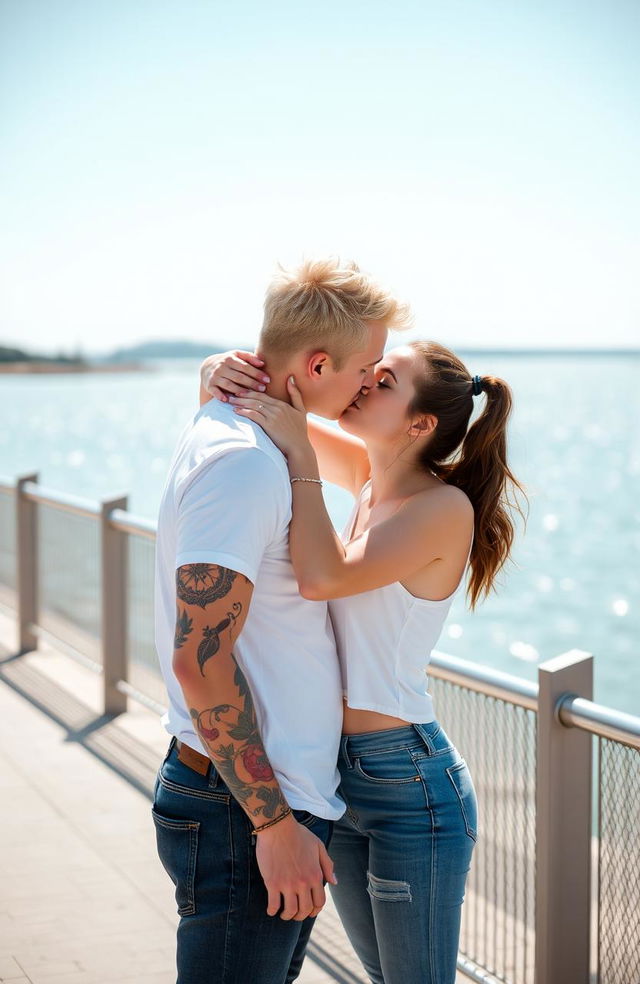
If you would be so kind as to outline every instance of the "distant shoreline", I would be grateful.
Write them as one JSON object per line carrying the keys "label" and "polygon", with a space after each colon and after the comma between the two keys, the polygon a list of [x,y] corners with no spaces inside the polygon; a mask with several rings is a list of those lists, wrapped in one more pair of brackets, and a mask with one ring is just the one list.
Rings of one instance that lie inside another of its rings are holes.
{"label": "distant shoreline", "polygon": [[0,362],[0,374],[11,375],[38,374],[66,374],[107,373],[140,372],[149,372],[154,371],[153,367],[139,363],[106,364],[72,364],[31,361],[24,362]]}

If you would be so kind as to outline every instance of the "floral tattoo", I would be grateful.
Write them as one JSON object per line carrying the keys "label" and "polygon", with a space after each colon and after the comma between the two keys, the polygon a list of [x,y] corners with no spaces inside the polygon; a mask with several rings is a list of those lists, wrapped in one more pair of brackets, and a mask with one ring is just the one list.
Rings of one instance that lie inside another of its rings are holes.
{"label": "floral tattoo", "polygon": [[236,665],[234,681],[238,690],[238,705],[223,704],[200,711],[194,709],[190,711],[194,726],[231,793],[251,816],[263,816],[268,819],[285,810],[287,805],[276,781],[259,733],[254,706],[246,679],[234,658]]}

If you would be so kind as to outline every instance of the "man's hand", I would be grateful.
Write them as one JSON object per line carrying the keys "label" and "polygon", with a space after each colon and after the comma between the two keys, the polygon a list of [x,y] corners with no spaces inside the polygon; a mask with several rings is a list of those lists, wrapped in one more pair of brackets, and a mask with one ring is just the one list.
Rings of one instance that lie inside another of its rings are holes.
{"label": "man's hand", "polygon": [[268,894],[267,914],[273,916],[279,913],[281,919],[301,921],[307,917],[317,915],[325,904],[324,880],[337,884],[333,869],[333,864],[322,841],[291,815],[257,835],[256,857]]}

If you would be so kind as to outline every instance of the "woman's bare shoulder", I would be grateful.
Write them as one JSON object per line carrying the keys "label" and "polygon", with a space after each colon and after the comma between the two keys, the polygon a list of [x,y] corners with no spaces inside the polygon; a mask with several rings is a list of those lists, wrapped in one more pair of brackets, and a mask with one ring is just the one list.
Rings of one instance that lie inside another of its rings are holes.
{"label": "woman's bare shoulder", "polygon": [[407,500],[407,506],[412,506],[411,510],[416,516],[421,516],[427,523],[436,518],[443,522],[451,522],[473,524],[474,516],[473,506],[469,498],[463,490],[455,486],[444,483],[439,483],[436,485],[432,485],[418,492]]}

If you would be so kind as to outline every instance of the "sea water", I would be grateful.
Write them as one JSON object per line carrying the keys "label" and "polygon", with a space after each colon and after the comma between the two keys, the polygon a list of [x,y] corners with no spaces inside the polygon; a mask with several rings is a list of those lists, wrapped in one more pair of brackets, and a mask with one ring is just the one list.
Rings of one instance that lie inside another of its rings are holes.
{"label": "sea water", "polygon": [[[640,363],[637,356],[496,355],[488,353],[466,357],[471,373],[502,375],[514,389],[514,411],[509,431],[509,462],[530,496],[527,526],[519,525],[511,563],[502,571],[496,591],[471,614],[461,592],[453,606],[438,646],[440,650],[532,679],[540,662],[576,647],[595,654],[595,699],[623,710],[640,713]],[[128,492],[130,511],[155,519],[167,466],[178,435],[198,404],[197,363],[168,363],[139,373],[0,376],[0,472],[7,479],[36,470],[43,485],[95,499]],[[341,528],[351,507],[351,496],[332,486],[325,486],[327,506],[336,527]]]}

